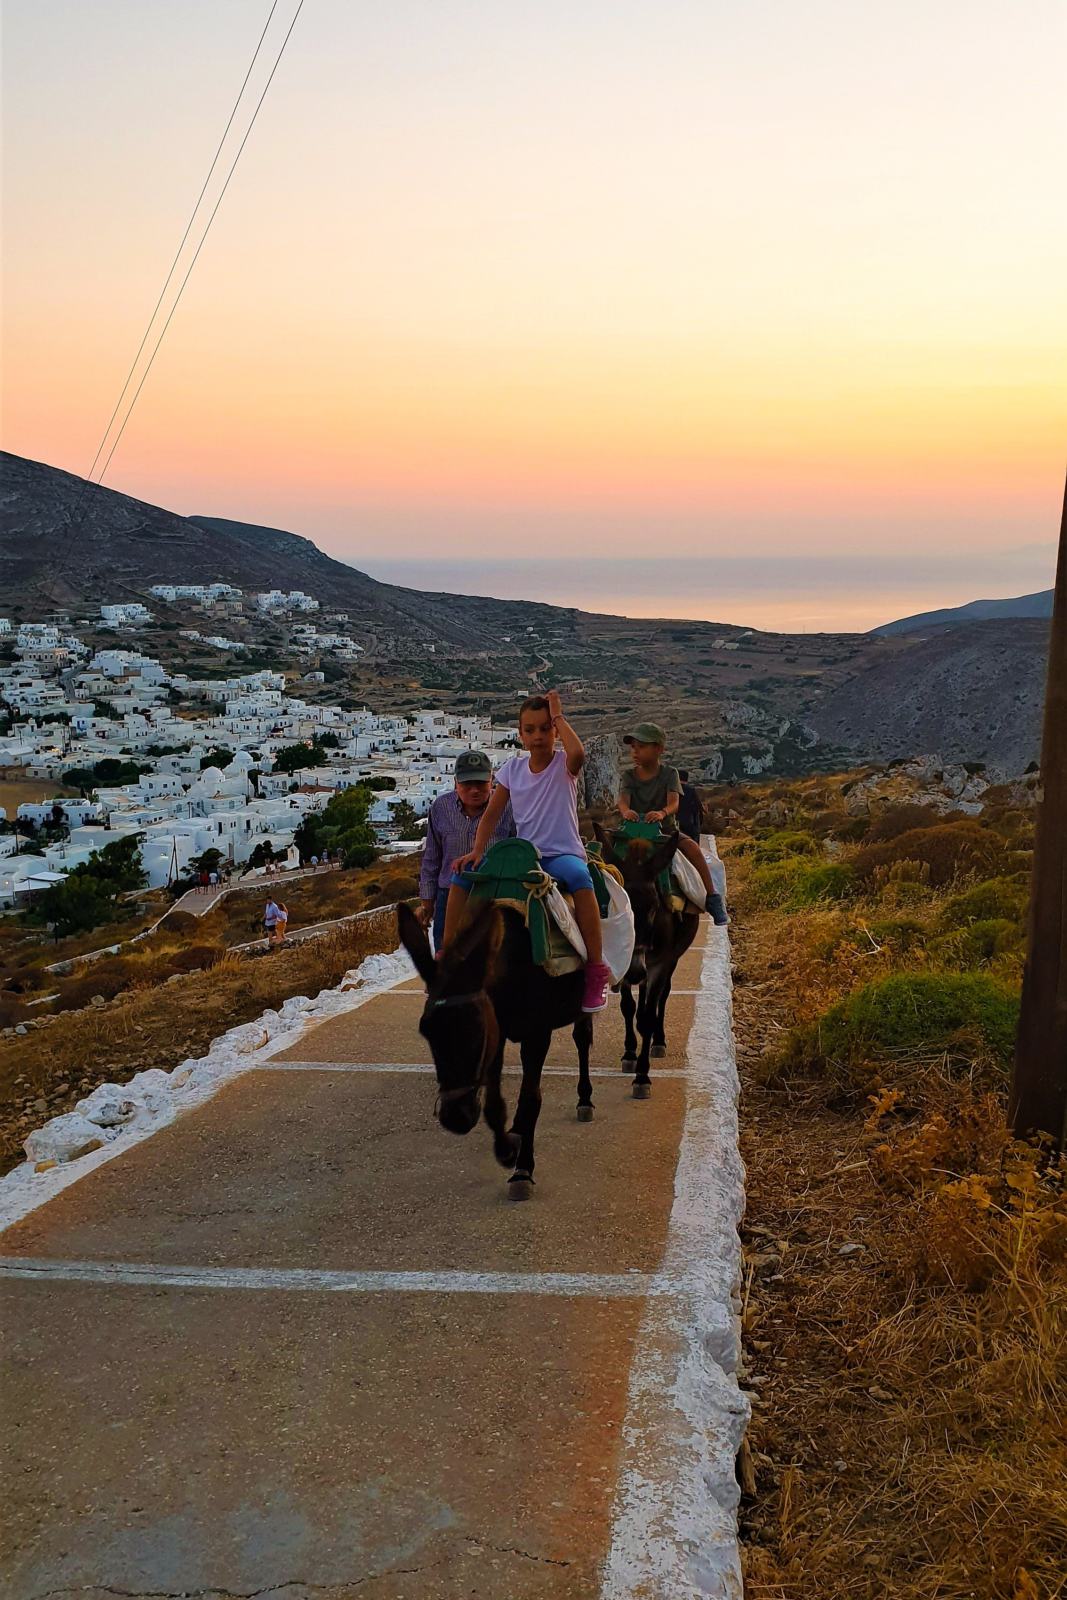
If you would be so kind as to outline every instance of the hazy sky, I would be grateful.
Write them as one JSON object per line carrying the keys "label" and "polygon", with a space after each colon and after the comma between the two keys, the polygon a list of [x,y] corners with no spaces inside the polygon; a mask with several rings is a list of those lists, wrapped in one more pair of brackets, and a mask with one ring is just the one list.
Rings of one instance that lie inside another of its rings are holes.
{"label": "hazy sky", "polygon": [[[290,526],[356,563],[415,557],[831,554],[1002,557],[1054,538],[1063,486],[1067,301],[1067,9],[1061,0],[579,0],[307,0],[276,80],[106,481],[164,506]],[[5,0],[4,433],[6,447],[81,472],[87,470],[270,6],[262,0]],[[297,0],[279,0],[271,35],[279,41]]]}

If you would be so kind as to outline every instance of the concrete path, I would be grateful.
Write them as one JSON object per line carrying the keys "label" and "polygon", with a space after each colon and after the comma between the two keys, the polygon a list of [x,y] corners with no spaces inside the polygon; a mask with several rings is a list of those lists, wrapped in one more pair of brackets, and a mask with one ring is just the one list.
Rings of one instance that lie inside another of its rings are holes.
{"label": "concrete path", "polygon": [[[678,971],[667,1058],[655,1064],[652,1101],[636,1103],[618,1066],[622,1031],[617,1002],[596,1024],[593,1124],[575,1121],[575,1071],[569,1035],[557,1034],[545,1079],[535,1199],[510,1204],[483,1126],[461,1141],[434,1122],[434,1078],[417,1028],[421,990],[413,980],[317,1027],[121,1158],[100,1167],[0,1235],[4,1315],[5,1510],[0,1588],[7,1600],[199,1596],[206,1600],[420,1600],[738,1596],[732,1463],[746,1411],[733,1379],[736,1224],[739,1216],[725,933],[707,926]],[[519,1081],[510,1050],[504,1089],[513,1102]]]}

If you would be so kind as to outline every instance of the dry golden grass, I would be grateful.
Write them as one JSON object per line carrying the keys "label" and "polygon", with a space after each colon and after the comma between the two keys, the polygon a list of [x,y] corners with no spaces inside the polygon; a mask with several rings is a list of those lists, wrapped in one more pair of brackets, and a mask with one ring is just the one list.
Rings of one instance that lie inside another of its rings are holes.
{"label": "dry golden grass", "polygon": [[[1067,1217],[1063,1171],[1006,1135],[1004,1090],[977,1059],[971,1072],[947,1068],[934,1050],[877,1063],[882,1089],[870,1104],[842,1098],[830,1078],[776,1080],[765,1064],[792,1023],[812,1018],[857,984],[899,969],[900,953],[872,938],[867,948],[841,933],[857,912],[756,910],[745,897],[748,857],[738,852],[729,863],[736,968],[735,1020],[744,1093],[742,1136],[748,1179],[744,1326],[747,1370],[755,1396],[743,1514],[747,1600],[1054,1600],[1067,1594]],[[933,923],[941,902],[924,903],[918,915]]]}

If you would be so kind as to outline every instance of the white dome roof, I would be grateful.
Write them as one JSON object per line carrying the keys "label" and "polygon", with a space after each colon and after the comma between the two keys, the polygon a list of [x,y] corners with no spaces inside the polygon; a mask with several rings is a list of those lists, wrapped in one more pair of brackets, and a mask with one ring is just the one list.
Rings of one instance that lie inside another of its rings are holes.
{"label": "white dome roof", "polygon": [[247,771],[255,764],[253,758],[249,752],[243,749],[237,751],[234,756],[228,770]]}
{"label": "white dome roof", "polygon": [[201,771],[198,787],[203,790],[214,792],[214,786],[223,781],[223,773],[218,767],[209,766]]}

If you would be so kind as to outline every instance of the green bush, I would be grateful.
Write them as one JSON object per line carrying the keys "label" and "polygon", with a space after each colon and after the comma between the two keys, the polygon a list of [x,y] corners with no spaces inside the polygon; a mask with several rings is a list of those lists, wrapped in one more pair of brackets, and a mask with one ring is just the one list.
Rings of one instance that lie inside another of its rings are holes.
{"label": "green bush", "polygon": [[753,859],[757,864],[762,865],[780,862],[795,856],[810,856],[818,853],[818,846],[816,841],[810,834],[792,831],[777,831],[758,841],[754,844]]}
{"label": "green bush", "polygon": [[1025,886],[1011,879],[997,878],[984,881],[961,893],[953,896],[944,903],[940,918],[941,926],[947,929],[964,927],[972,923],[994,920],[1005,920],[1021,924],[1025,919],[1029,897]]}
{"label": "green bush", "polygon": [[787,910],[797,910],[826,901],[839,901],[849,896],[853,886],[853,875],[850,867],[844,863],[815,861],[802,857],[792,857],[783,861],[753,868],[751,882],[752,894],[757,903],[765,907],[775,907]]}
{"label": "green bush", "polygon": [[974,922],[936,940],[932,946],[933,953],[948,964],[965,968],[981,967],[999,956],[1019,951],[1024,941],[1024,932],[1018,922],[1000,918]]}
{"label": "green bush", "polygon": [[997,1060],[1007,1065],[1012,1054],[1019,1009],[1018,994],[984,973],[899,973],[864,986],[827,1010],[819,1020],[794,1031],[785,1048],[783,1065],[814,1067],[861,1065],[871,1058],[899,1051],[949,1048],[956,1042],[984,1045]]}

